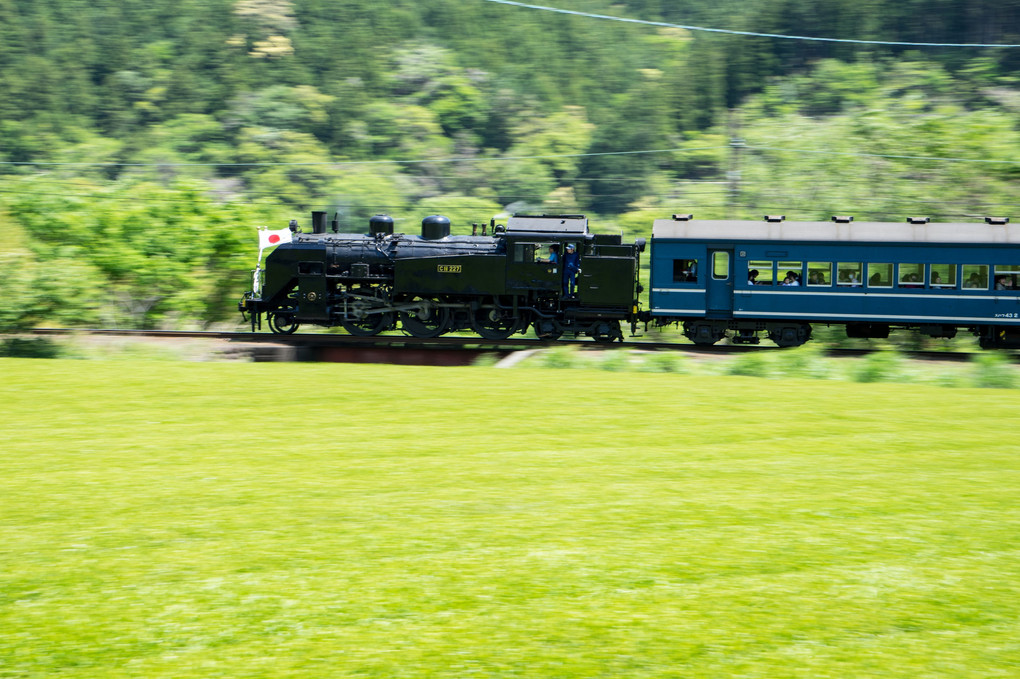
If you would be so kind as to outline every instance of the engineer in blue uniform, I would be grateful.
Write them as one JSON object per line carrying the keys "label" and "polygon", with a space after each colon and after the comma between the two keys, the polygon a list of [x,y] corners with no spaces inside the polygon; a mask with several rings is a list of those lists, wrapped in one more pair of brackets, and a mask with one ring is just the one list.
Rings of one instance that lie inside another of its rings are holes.
{"label": "engineer in blue uniform", "polygon": [[581,271],[580,266],[580,256],[576,251],[574,244],[567,244],[563,263],[566,276],[564,286],[564,294],[569,295],[576,295],[576,280],[577,274]]}

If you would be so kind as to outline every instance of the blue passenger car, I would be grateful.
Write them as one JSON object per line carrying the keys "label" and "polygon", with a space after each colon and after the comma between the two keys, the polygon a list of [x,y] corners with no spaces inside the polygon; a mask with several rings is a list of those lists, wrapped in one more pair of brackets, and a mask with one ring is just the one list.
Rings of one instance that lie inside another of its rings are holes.
{"label": "blue passenger car", "polygon": [[729,335],[736,343],[757,343],[762,332],[781,346],[796,346],[810,339],[812,323],[845,325],[849,337],[887,337],[891,328],[913,328],[932,337],[953,337],[961,327],[979,336],[983,347],[1020,347],[1020,227],[1010,225],[1007,218],[987,218],[984,223],[932,223],[922,217],[901,223],[853,222],[852,217],[834,217],[831,222],[787,222],[783,217],[766,217],[763,222],[694,220],[688,215],[674,215],[672,219],[655,220],[653,228],[650,291],[650,317],[657,324],[683,323],[684,334],[697,344],[712,344]]}

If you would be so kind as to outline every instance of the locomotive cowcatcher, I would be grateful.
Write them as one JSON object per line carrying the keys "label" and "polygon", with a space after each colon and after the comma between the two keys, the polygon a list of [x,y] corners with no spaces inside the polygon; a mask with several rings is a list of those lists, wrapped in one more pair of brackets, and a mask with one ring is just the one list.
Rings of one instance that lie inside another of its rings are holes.
{"label": "locomotive cowcatcher", "polygon": [[621,235],[591,234],[584,215],[514,215],[505,225],[476,224],[470,236],[450,235],[450,219],[436,215],[424,218],[420,236],[394,232],[394,220],[385,214],[370,218],[368,234],[338,233],[336,220],[328,231],[325,212],[312,212],[312,233],[303,233],[292,224],[293,237],[268,254],[265,266],[254,271],[253,288],[239,303],[241,314],[250,314],[252,329],[260,328],[263,314],[273,333],[294,333],[302,323],[328,327],[341,326],[352,335],[370,336],[398,327],[411,336],[430,339],[451,331],[469,330],[488,340],[500,340],[532,328],[539,339],[553,340],[564,334],[585,335],[599,342],[622,340],[621,322],[629,322],[633,329],[639,319],[639,257],[645,246],[644,238],[624,245]]}

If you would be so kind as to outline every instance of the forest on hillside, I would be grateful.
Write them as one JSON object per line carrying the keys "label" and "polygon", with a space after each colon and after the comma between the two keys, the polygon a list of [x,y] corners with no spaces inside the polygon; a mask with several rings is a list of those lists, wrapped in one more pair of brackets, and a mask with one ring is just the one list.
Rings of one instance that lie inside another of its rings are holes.
{"label": "forest on hillside", "polygon": [[[897,221],[909,215],[968,222],[990,214],[1020,217],[1016,200],[1020,161],[1020,0],[558,0],[547,5],[573,14],[486,0],[107,0],[0,0],[0,234],[0,329],[30,326],[192,327],[233,320],[236,299],[249,283],[256,250],[255,226],[306,222],[309,210],[327,210],[349,231],[362,231],[370,215],[384,211],[411,230],[425,214],[445,214],[462,234],[472,223],[518,211],[583,212],[601,229],[644,234],[654,218],[682,211],[708,218],[756,218],[773,211],[798,219],[825,219],[834,213]],[[847,42],[769,37],[748,33],[824,38]]]}

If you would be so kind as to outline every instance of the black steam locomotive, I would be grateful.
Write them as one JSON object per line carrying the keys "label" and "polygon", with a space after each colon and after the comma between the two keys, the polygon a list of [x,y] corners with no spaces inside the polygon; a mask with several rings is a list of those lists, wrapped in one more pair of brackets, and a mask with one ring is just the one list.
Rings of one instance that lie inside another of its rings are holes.
{"label": "black steam locomotive", "polygon": [[589,336],[600,343],[622,340],[621,322],[637,323],[640,317],[638,271],[644,239],[625,245],[620,235],[589,234],[587,219],[581,215],[514,215],[504,225],[484,224],[470,236],[450,236],[450,220],[438,215],[423,219],[421,235],[394,233],[394,220],[385,214],[372,217],[367,234],[337,233],[336,221],[328,231],[325,212],[312,212],[312,233],[294,232],[291,241],[278,246],[267,257],[264,271],[256,270],[253,288],[238,304],[242,314],[250,314],[252,329],[260,328],[263,314],[272,332],[290,334],[303,323],[329,327],[341,326],[352,335],[370,336],[398,327],[413,337],[430,338],[454,331],[469,330],[484,338],[497,341],[532,328],[540,339],[556,339],[565,333]]}

